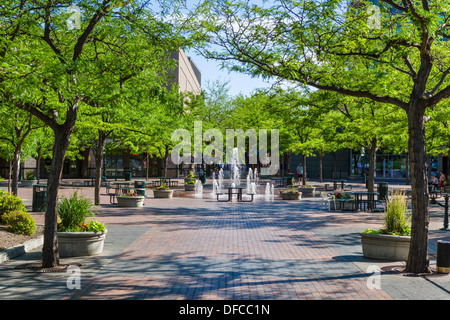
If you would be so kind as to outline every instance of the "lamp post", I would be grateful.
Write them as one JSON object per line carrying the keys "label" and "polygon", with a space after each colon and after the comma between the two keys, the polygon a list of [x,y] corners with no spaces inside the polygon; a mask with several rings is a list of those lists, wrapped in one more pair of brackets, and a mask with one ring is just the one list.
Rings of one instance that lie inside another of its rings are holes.
{"label": "lamp post", "polygon": [[439,206],[444,207],[445,211],[444,218],[444,227],[438,230],[445,231],[450,231],[449,226],[448,207],[449,209],[449,199],[450,195],[448,194],[443,194],[443,195],[445,199],[445,204],[442,204],[438,202],[437,203]]}

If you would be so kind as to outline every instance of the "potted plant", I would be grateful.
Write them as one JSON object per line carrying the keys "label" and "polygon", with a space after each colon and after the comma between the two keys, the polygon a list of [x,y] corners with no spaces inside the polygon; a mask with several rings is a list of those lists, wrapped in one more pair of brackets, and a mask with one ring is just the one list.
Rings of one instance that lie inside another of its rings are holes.
{"label": "potted plant", "polygon": [[315,187],[309,184],[305,184],[307,185],[303,185],[297,188],[298,191],[302,193],[302,195],[310,195],[314,196],[315,194]]}
{"label": "potted plant", "polygon": [[280,190],[280,194],[283,200],[300,200],[302,195],[302,193],[294,188],[293,186],[291,189],[285,190]]}
{"label": "potted plant", "polygon": [[172,198],[173,194],[173,190],[172,190],[167,186],[166,186],[164,182],[162,185],[158,187],[153,190],[154,196],[154,198]]}
{"label": "potted plant", "polygon": [[21,185],[26,186],[31,186],[35,184],[38,182],[36,177],[32,171],[27,171],[26,170],[24,179],[21,181]]}
{"label": "potted plant", "polygon": [[330,210],[335,210],[352,211],[354,207],[355,203],[354,200],[354,196],[347,192],[342,193],[340,192],[335,192],[330,202]]}
{"label": "potted plant", "polygon": [[406,197],[405,192],[398,190],[392,193],[386,203],[386,208],[384,214],[384,227],[379,229],[367,229],[360,234],[361,236],[363,256],[368,258],[399,261],[405,261],[408,256],[411,236],[410,220],[410,216],[408,212]]}
{"label": "potted plant", "polygon": [[141,195],[140,195],[136,192],[131,192],[123,194],[117,196],[117,203],[119,207],[143,207],[145,196]]}
{"label": "potted plant", "polygon": [[93,211],[93,202],[86,197],[80,196],[76,192],[69,198],[64,196],[58,203],[57,209],[60,220],[57,226],[57,233],[60,257],[87,256],[94,255],[102,253],[107,230],[104,224],[99,222],[95,221],[95,215]]}
{"label": "potted plant", "polygon": [[184,178],[185,191],[194,191],[195,189],[196,178],[194,175],[193,171],[190,171],[188,175]]}

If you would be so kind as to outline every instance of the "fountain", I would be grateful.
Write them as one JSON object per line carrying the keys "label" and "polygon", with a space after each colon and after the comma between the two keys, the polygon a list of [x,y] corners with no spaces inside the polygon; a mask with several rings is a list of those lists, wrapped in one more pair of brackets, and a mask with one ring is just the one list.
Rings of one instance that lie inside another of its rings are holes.
{"label": "fountain", "polygon": [[247,193],[251,193],[255,195],[257,194],[258,180],[257,174],[257,170],[256,168],[254,174],[251,168],[249,168],[247,178]]}
{"label": "fountain", "polygon": [[266,200],[273,200],[274,192],[274,185],[267,182],[265,190],[265,196]]}
{"label": "fountain", "polygon": [[202,197],[203,193],[203,186],[200,180],[196,180],[195,185],[195,189],[194,193],[196,197]]}
{"label": "fountain", "polygon": [[219,171],[218,177],[218,181],[217,192],[222,192],[224,176],[223,169],[222,167]]}
{"label": "fountain", "polygon": [[232,182],[233,184],[234,182],[234,186],[240,186],[240,170],[239,163],[238,148],[234,148],[232,154],[231,166],[230,175]]}

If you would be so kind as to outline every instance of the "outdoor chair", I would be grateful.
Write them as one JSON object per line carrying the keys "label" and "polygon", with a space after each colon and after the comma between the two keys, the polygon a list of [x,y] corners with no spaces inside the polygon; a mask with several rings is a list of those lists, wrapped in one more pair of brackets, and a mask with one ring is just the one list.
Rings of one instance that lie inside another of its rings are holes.
{"label": "outdoor chair", "polygon": [[321,192],[322,204],[324,210],[329,211],[330,211],[330,205],[331,197],[328,193],[324,192]]}

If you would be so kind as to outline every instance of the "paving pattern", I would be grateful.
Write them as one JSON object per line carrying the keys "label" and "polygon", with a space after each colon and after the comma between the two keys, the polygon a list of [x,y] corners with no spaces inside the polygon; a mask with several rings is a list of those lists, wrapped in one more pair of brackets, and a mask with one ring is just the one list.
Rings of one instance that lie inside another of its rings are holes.
{"label": "paving pattern", "polygon": [[[117,208],[109,203],[109,197],[103,194],[101,207],[97,214],[98,220],[107,224],[108,232],[104,253],[97,257],[70,259],[83,263],[80,289],[70,290],[67,286],[68,275],[28,274],[14,270],[14,266],[39,259],[39,250],[0,265],[0,299],[100,299],[237,300],[365,300],[450,299],[450,279],[448,275],[438,275],[427,277],[408,277],[392,270],[403,263],[381,262],[362,258],[358,233],[367,228],[381,226],[379,214],[366,212],[331,212],[324,210],[320,197],[305,197],[300,201],[285,201],[259,196],[251,203],[219,203],[206,194],[202,199],[189,196],[166,199],[146,198],[144,208]],[[442,209],[436,209],[432,213],[430,251],[433,258],[433,245],[437,239],[448,238],[450,233],[437,231],[442,225]],[[383,268],[391,267],[391,272],[381,272],[381,288],[373,288],[368,284],[374,274],[367,268],[374,265]],[[81,188],[85,195],[92,196],[92,188]],[[36,220],[42,223],[44,214],[34,213]],[[22,197],[30,199],[28,190],[23,190]],[[73,192],[70,187],[60,193]]]}

